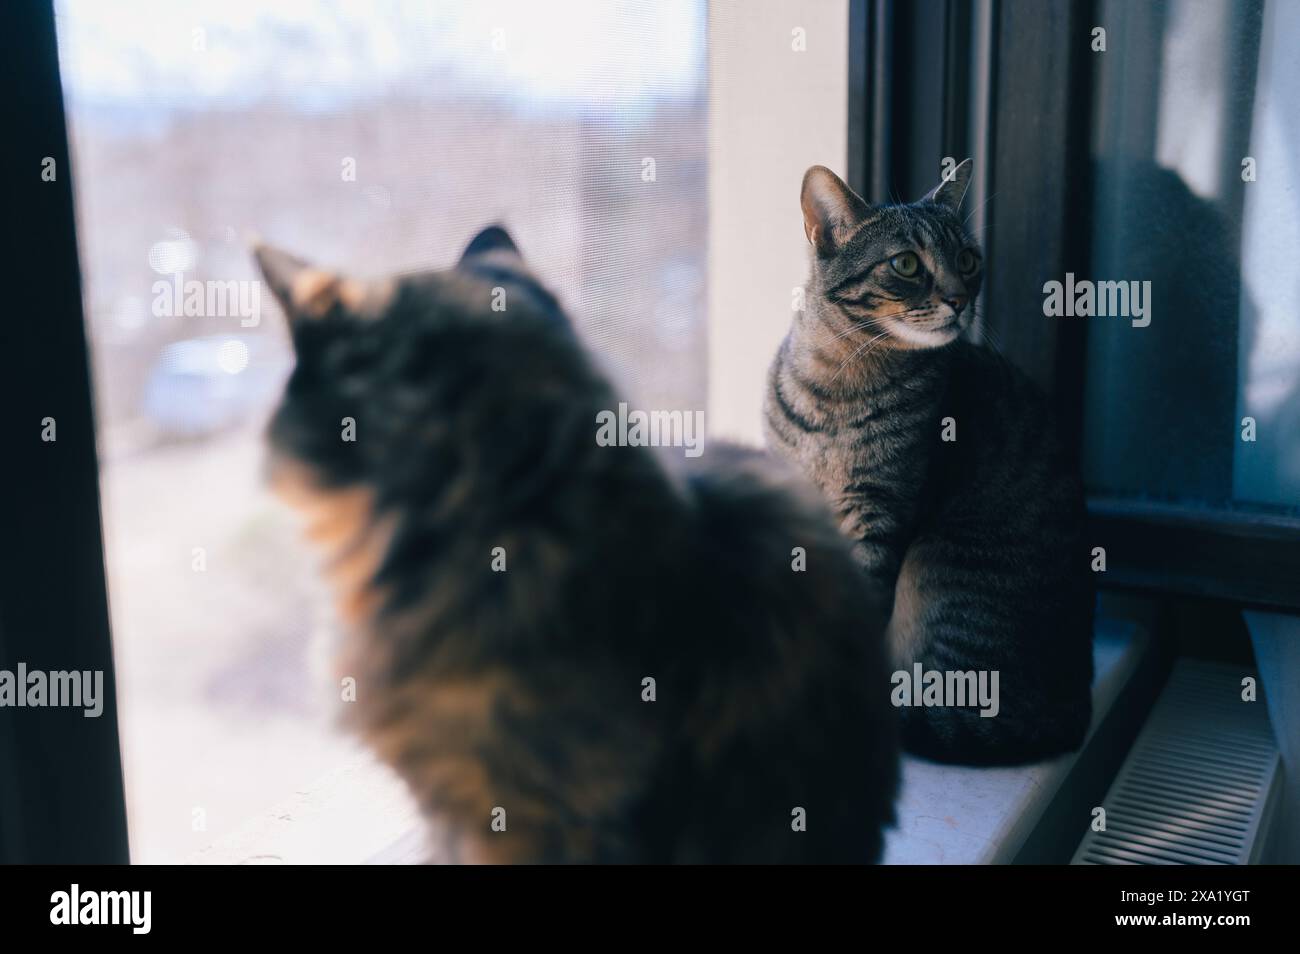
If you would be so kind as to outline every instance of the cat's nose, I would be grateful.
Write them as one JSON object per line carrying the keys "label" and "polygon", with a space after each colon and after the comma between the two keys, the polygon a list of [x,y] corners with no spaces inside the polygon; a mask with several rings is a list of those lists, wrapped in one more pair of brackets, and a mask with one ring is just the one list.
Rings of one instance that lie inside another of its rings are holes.
{"label": "cat's nose", "polygon": [[954,313],[958,313],[964,308],[968,301],[968,296],[960,295],[944,298],[943,302],[948,305],[952,309]]}

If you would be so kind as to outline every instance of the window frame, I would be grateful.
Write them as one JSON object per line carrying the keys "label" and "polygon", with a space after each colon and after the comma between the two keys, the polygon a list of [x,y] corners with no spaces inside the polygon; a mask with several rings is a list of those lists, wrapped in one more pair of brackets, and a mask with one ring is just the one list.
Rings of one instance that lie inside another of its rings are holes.
{"label": "window frame", "polygon": [[[0,536],[11,556],[0,576],[0,667],[12,671],[20,661],[31,670],[102,670],[105,708],[97,719],[76,708],[3,709],[0,718],[0,863],[127,863],[129,853],[99,502],[99,481],[86,330],[83,316],[70,161],[52,1],[17,5],[9,11],[0,49],[11,89],[23,92],[9,97],[11,142],[12,222],[7,258],[15,280],[9,284],[11,320],[5,323],[7,351],[14,357],[3,377],[4,405],[11,432],[6,460],[7,491],[0,499]],[[55,418],[56,441],[40,439],[44,417]],[[46,182],[41,175],[45,159],[54,159],[56,179]]]}

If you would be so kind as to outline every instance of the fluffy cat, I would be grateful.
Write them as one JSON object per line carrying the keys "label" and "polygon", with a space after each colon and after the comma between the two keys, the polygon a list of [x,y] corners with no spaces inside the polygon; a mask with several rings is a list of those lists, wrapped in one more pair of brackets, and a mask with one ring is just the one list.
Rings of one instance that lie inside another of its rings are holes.
{"label": "fluffy cat", "polygon": [[[405,779],[431,825],[435,860],[486,862],[870,862],[878,858],[897,783],[897,718],[890,705],[882,619],[867,598],[847,547],[815,491],[758,452],[714,444],[696,461],[635,447],[597,446],[597,413],[617,406],[618,397],[584,352],[555,298],[530,275],[508,235],[495,226],[478,235],[452,269],[363,282],[317,269],[281,251],[260,246],[255,255],[291,326],[298,361],[269,429],[271,482],[304,515],[306,532],[322,549],[346,635],[338,672],[358,679],[349,718],[369,745]],[[804,548],[807,572],[792,570],[794,547]],[[505,311],[493,310],[494,288],[504,292]]]}
{"label": "fluffy cat", "polygon": [[988,350],[960,337],[969,326],[983,271],[982,254],[957,213],[971,172],[968,159],[924,198],[912,204],[870,206],[825,167],[813,166],[803,178],[801,203],[812,252],[805,311],[797,315],[770,368],[764,413],[767,442],[776,455],[790,460],[818,485],[836,513],[877,602],[890,613],[888,635],[893,664],[899,671],[997,671],[1001,711],[989,719],[973,706],[903,708],[904,747],[937,760],[979,763],[1020,763],[1075,749],[1090,724],[1094,586],[1084,534],[1085,512],[1079,475],[1057,438],[1046,400],[1025,375]]}

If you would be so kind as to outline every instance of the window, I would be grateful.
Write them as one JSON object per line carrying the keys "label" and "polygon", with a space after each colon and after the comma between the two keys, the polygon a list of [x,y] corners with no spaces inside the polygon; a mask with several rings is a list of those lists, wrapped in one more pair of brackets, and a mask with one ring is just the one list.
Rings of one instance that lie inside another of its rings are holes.
{"label": "window", "polygon": [[[13,331],[23,363],[9,407],[24,422],[59,417],[60,445],[16,451],[27,492],[0,503],[0,531],[27,560],[0,578],[0,656],[109,669],[95,491],[101,489],[120,726],[134,861],[407,861],[421,857],[414,812],[401,785],[333,726],[340,690],[327,678],[332,623],[313,554],[300,544],[292,518],[261,486],[262,428],[294,359],[274,304],[259,286],[246,246],[249,231],[325,264],[368,275],[446,265],[483,224],[505,223],[629,399],[646,407],[707,409],[710,436],[758,441],[765,370],[789,322],[808,264],[796,190],[807,165],[830,164],[872,201],[919,197],[954,158],[976,158],[966,210],[991,262],[974,333],[1046,386],[1087,479],[1094,542],[1105,550],[1103,618],[1116,607],[1154,634],[1120,653],[1099,639],[1102,737],[1028,804],[982,786],[991,777],[1016,786],[1032,776],[962,769],[1009,811],[966,832],[985,837],[1046,808],[1018,860],[1069,858],[1079,823],[1104,796],[1175,656],[1216,657],[1257,675],[1287,764],[1296,765],[1295,611],[1300,610],[1300,229],[1296,195],[1300,70],[1288,53],[1300,16],[1287,0],[912,0],[580,1],[580,17],[526,0],[449,3],[306,0],[283,9],[255,0],[54,1],[73,174],[25,205],[33,230],[16,256],[44,280],[15,292],[21,311],[48,314]],[[19,717],[0,725],[0,762],[24,768],[0,781],[0,855],[119,859],[124,849],[116,724]],[[71,210],[41,204],[75,187],[85,323],[93,363],[95,468],[76,289]],[[22,142],[55,142],[64,132],[53,79],[16,124]],[[1048,285],[1093,284],[1089,316],[1053,313]],[[1290,814],[1288,844],[1300,857],[1300,820]],[[924,791],[912,817],[933,822]],[[930,792],[965,784],[936,774]]]}
{"label": "window", "polygon": [[[1104,550],[1103,605],[1143,622],[1166,650],[1189,657],[1228,660],[1244,674],[1255,665],[1285,764],[1295,763],[1295,644],[1300,606],[1300,403],[1300,338],[1297,321],[1295,142],[1300,116],[1295,58],[1288,55],[1300,26],[1295,5],[1281,0],[1153,0],[1144,3],[1007,0],[973,2],[857,0],[851,74],[863,78],[850,103],[850,172],[872,198],[915,194],[948,157],[975,156],[975,177],[967,202],[989,264],[978,334],[1042,384],[1053,397],[1062,434],[1083,459],[1094,544]],[[1096,311],[1088,317],[1054,316],[1047,309],[1047,282],[1139,284],[1148,313]],[[1279,859],[1300,857],[1300,823],[1292,810],[1275,841]],[[1072,805],[1096,805],[1105,792],[1072,785]],[[915,55],[924,48],[943,48],[941,58]]]}
{"label": "window", "polygon": [[[559,294],[633,399],[650,407],[703,408],[705,400],[708,113],[704,2],[591,4],[582,17],[559,17],[527,0],[482,4],[264,3],[60,0],[56,13],[73,159],[86,314],[93,360],[106,548],[133,859],[146,862],[182,860],[353,759],[355,750],[330,725],[338,693],[323,677],[327,642],[313,558],[298,542],[292,521],[260,486],[261,429],[292,359],[274,304],[258,292],[245,241],[249,231],[325,264],[370,274],[450,264],[477,228],[497,220],[507,225],[538,272]],[[203,305],[185,313],[189,282],[203,283]]]}
{"label": "window", "polygon": [[[979,334],[1052,393],[1063,433],[1082,459],[1097,540],[1108,548],[1107,583],[1282,608],[1300,608],[1299,483],[1300,430],[1294,397],[1300,373],[1292,298],[1297,241],[1289,143],[1300,116],[1285,48],[1295,26],[1288,3],[1179,0],[1146,3],[978,2],[969,5],[927,0],[905,5],[865,0],[852,5],[860,35],[851,67],[865,78],[850,113],[850,172],[875,199],[919,193],[948,157],[975,156],[975,176],[966,202],[991,264],[982,295]],[[1150,288],[1151,318],[1047,316],[1045,283],[1065,283],[1077,280]],[[945,57],[931,58],[899,54],[921,42],[944,47]]]}
{"label": "window", "polygon": [[1300,256],[1294,144],[1300,132],[1299,70],[1286,51],[1300,24],[1294,4],[1257,2],[1230,4],[1176,0],[1167,3],[1102,5],[1111,46],[1096,61],[1092,274],[1112,279],[1145,279],[1150,287],[1150,324],[1100,319],[1088,324],[1086,457],[1088,482],[1097,492],[1217,507],[1246,506],[1300,513],[1300,324],[1300,290],[1294,263]]}

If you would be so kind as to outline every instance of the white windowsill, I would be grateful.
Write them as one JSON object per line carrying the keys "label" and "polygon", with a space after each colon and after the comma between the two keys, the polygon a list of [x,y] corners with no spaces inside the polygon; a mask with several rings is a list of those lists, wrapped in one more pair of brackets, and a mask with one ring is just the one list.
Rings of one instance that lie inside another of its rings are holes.
{"label": "white windowsill", "polygon": [[[936,764],[911,757],[903,759],[903,786],[896,808],[898,823],[886,836],[884,864],[1005,864],[1014,858],[1079,757],[1077,752],[1040,763],[1014,768],[982,768]],[[1090,744],[1099,724],[1134,675],[1148,640],[1132,623],[1101,619],[1095,635],[1092,725],[1084,749]]]}
{"label": "white windowsill", "polygon": [[[359,753],[347,763],[299,791],[276,808],[195,854],[190,861],[199,864],[417,864],[429,859],[424,829],[415,806],[401,781],[366,753]],[[1073,754],[1019,768],[980,768],[940,765],[905,756],[902,791],[896,806],[898,825],[887,833],[884,864],[976,864],[1008,862],[1016,855],[1079,756]],[[1135,625],[1103,619],[1096,634],[1093,726],[1086,747],[1101,721],[1134,674],[1148,641]]]}

